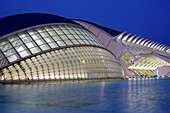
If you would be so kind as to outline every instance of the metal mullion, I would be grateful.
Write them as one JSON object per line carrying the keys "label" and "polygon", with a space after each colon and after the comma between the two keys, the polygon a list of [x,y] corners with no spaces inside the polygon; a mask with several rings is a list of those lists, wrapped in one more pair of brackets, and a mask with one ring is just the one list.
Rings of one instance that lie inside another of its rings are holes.
{"label": "metal mullion", "polygon": [[[58,59],[61,61],[62,65],[62,69],[64,77],[64,80],[66,80],[65,74],[65,70],[64,67],[65,66],[64,63],[66,61],[62,60],[64,58],[65,59],[62,53],[60,53],[61,57]],[[60,51],[59,50],[59,52],[60,52]],[[62,59],[61,60],[61,58],[62,58]]]}
{"label": "metal mullion", "polygon": [[30,75],[31,73],[32,82],[33,80],[32,69],[31,68],[27,62],[26,61],[22,61],[25,62],[26,66],[27,65],[31,72]]}
{"label": "metal mullion", "polygon": [[[35,41],[30,34],[26,31],[25,31],[29,36],[32,40],[32,42],[34,42],[38,48],[39,48],[42,53],[43,51]],[[35,48],[35,47],[34,46],[34,48]]]}
{"label": "metal mullion", "polygon": [[[94,48],[92,49],[93,48],[88,48],[91,50],[92,56],[94,59],[93,58],[94,65],[93,63],[94,68],[95,72],[94,70],[94,74],[98,80],[98,77],[99,79],[98,74],[99,74],[98,69],[99,66],[98,65],[97,59],[95,55],[97,54],[92,54],[96,52],[94,50],[93,52]],[[97,74],[96,75],[96,73],[97,73]]]}
{"label": "metal mullion", "polygon": [[[77,63],[78,65],[77,60],[78,60],[76,56],[76,59],[73,60],[75,64],[75,68],[77,77],[78,82],[79,81],[79,77],[77,71]],[[74,53],[75,54],[76,53],[77,55],[77,52],[75,48],[73,48],[75,51],[75,53],[71,50],[73,54]]]}
{"label": "metal mullion", "polygon": [[[82,35],[84,37],[84,34],[82,34],[82,32],[76,26],[75,29],[72,26],[70,26],[71,28],[75,33],[77,35],[80,37],[80,39],[84,40],[79,35]],[[80,34],[77,34],[76,30],[78,31]],[[84,41],[83,42],[85,43]],[[75,29],[77,29],[75,30]]]}
{"label": "metal mullion", "polygon": [[[74,81],[75,78],[74,74],[75,76],[74,68],[76,63],[75,62],[74,58],[73,57],[72,68],[72,76]],[[75,48],[72,48],[70,50],[72,53],[73,54],[75,55],[75,53],[71,50]]]}
{"label": "metal mullion", "polygon": [[[78,59],[74,61],[76,61],[76,73],[79,81],[81,77],[82,79],[82,75],[80,78],[78,74],[80,74],[77,72],[81,71],[79,69],[79,65],[81,61],[80,61],[78,57],[75,57]],[[79,53],[77,49],[78,48],[74,48],[76,52],[77,55],[75,56],[79,56],[78,53]]]}
{"label": "metal mullion", "polygon": [[[74,38],[76,40],[77,40],[77,43],[78,41],[80,45],[81,43],[75,38],[75,36],[68,30],[70,29],[67,29],[68,28],[64,25],[63,25],[66,29]],[[70,40],[68,36],[67,36],[70,41],[71,39]],[[73,42],[73,44],[74,44],[74,43]]]}
{"label": "metal mullion", "polygon": [[92,74],[93,75],[93,79],[95,79],[95,75],[94,77],[95,74],[94,71],[95,69],[93,67],[94,63],[93,65],[94,60],[90,58],[92,57],[92,56],[90,48],[87,48],[89,55],[88,55],[90,59],[90,64],[92,71],[91,75]]}
{"label": "metal mullion", "polygon": [[[54,64],[51,62],[53,67],[54,76],[55,80],[57,79],[56,76]],[[49,52],[53,58],[53,59],[57,64],[57,66],[59,66],[56,59],[55,60],[55,56],[50,52]],[[55,54],[55,51],[54,52]]]}
{"label": "metal mullion", "polygon": [[[16,42],[17,41],[21,39],[17,39],[13,41],[9,41],[12,43]],[[17,33],[16,35],[18,36]],[[9,40],[9,39],[8,38],[8,40]]]}
{"label": "metal mullion", "polygon": [[[73,63],[71,58],[73,57],[72,54],[70,52],[71,51],[71,48],[68,48],[68,54],[71,54],[71,55],[69,55],[69,58],[70,59],[69,61],[71,65],[71,67],[69,67],[69,70],[71,68],[71,75],[73,80],[74,79],[74,76],[73,76]],[[70,71],[69,71],[69,77],[70,77]],[[72,57],[70,58],[70,56]]]}
{"label": "metal mullion", "polygon": [[[79,65],[82,64],[81,59],[82,61],[81,57],[82,59],[81,54],[78,48],[75,48],[75,52],[76,50],[78,57],[79,55],[80,60],[78,60]],[[81,78],[82,80],[81,68],[79,68],[79,70]]]}
{"label": "metal mullion", "polygon": [[[57,24],[58,27],[68,39],[69,40],[71,41],[73,45],[75,45],[64,32]],[[63,26],[64,26],[64,25],[63,24]],[[67,45],[67,44],[66,43],[66,45]]]}
{"label": "metal mullion", "polygon": [[21,63],[18,63],[18,65],[23,72],[25,76],[25,78],[26,82],[28,78],[29,79],[25,72],[25,67],[24,69],[22,65],[19,64]]}
{"label": "metal mullion", "polygon": [[[71,31],[72,29],[78,37],[84,42],[85,45],[86,43],[84,41],[79,35],[80,35],[82,34],[77,34],[74,29],[70,26],[71,27]],[[70,31],[69,30],[69,32],[70,32]],[[81,33],[81,32],[80,31],[80,33]],[[72,35],[73,35],[73,34],[72,33]]]}
{"label": "metal mullion", "polygon": [[[87,55],[86,54],[83,55],[85,56],[85,59],[87,61],[87,65],[86,66],[87,66],[87,70],[86,71],[87,71],[87,78],[91,80],[92,79],[92,76],[89,75],[89,72],[88,72],[90,67],[90,62]],[[87,51],[88,52],[87,47],[85,47],[85,51]],[[84,52],[85,53],[85,52]]]}
{"label": "metal mullion", "polygon": [[[97,43],[97,46],[99,42],[100,44],[100,41],[97,42],[90,34],[88,34],[88,32],[95,36],[94,34],[88,31],[89,32],[83,31],[84,32],[88,35],[85,36],[91,37],[91,39],[90,39],[93,43]],[[94,40],[93,41],[93,39],[94,39]]]}
{"label": "metal mullion", "polygon": [[[86,61],[84,53],[86,53],[81,50],[82,49],[84,48],[79,48],[80,54],[82,55],[83,61]],[[86,74],[84,70],[86,70],[86,63],[88,62],[83,62],[83,67],[84,65],[83,70],[84,74],[84,79],[88,78],[87,77],[86,75],[85,77],[85,73]]]}
{"label": "metal mullion", "polygon": [[[39,32],[35,29],[34,29],[40,36],[42,39],[46,44],[47,45],[48,45],[50,49],[52,49],[48,44],[46,41]],[[44,29],[44,28],[43,27],[43,29]],[[44,44],[43,43],[43,45],[44,45]]]}
{"label": "metal mullion", "polygon": [[25,44],[22,39],[17,35],[19,34],[16,34],[19,39],[23,44],[30,53],[32,55],[33,55],[31,51],[29,49]]}
{"label": "metal mullion", "polygon": [[1,74],[4,78],[4,81],[6,81],[5,75],[1,69],[0,70]]}
{"label": "metal mullion", "polygon": [[69,80],[70,78],[69,67],[68,62],[71,61],[69,55],[67,55],[67,52],[63,51],[67,57],[65,57],[69,59],[69,61],[65,61],[67,65],[67,70],[68,72],[67,71],[68,77]]}
{"label": "metal mullion", "polygon": [[44,68],[42,64],[37,57],[38,56],[33,57],[37,60],[40,65],[42,69],[44,80],[45,81]]}
{"label": "metal mullion", "polygon": [[[59,79],[61,84],[61,76],[59,64],[55,58],[54,58],[58,67]],[[55,55],[55,57],[56,55],[58,59],[58,57],[56,51],[54,51]]]}
{"label": "metal mullion", "polygon": [[22,58],[16,50],[15,48],[11,43],[8,38],[5,39],[8,41],[12,48],[16,53],[19,57],[21,60]]}
{"label": "metal mullion", "polygon": [[[25,76],[25,80],[29,82],[30,79],[29,78],[26,74],[25,72],[25,68],[19,63],[18,64],[20,68],[23,72]],[[27,79],[26,80],[26,78],[27,78]]]}
{"label": "metal mullion", "polygon": [[5,68],[9,71],[7,72],[11,75],[12,83],[13,81],[12,73],[9,68],[9,67]]}
{"label": "metal mullion", "polygon": [[18,75],[18,78],[20,82],[20,77],[18,69],[16,68],[14,64],[12,66],[14,67]]}
{"label": "metal mullion", "polygon": [[4,56],[3,60],[5,58],[9,65],[9,63],[10,63],[6,56],[5,55],[0,48],[1,55],[2,54]]}
{"label": "metal mullion", "polygon": [[[60,37],[60,38],[65,44],[66,46],[67,44],[65,42],[56,31],[50,26],[57,35],[59,37]],[[60,29],[58,25],[57,27]],[[61,47],[60,45],[59,47]]]}
{"label": "metal mullion", "polygon": [[[81,30],[83,31],[81,32],[78,28],[75,27],[75,29],[77,29],[77,31],[79,31],[80,32],[82,36],[84,37],[84,36],[85,34],[86,35],[83,30]],[[85,41],[86,39],[91,45],[91,42],[89,42],[90,41],[85,38]],[[84,34],[83,36],[82,34],[82,32],[83,32]],[[75,31],[73,32],[77,33]],[[73,29],[73,28],[72,27],[72,29]],[[84,40],[83,39],[83,41],[84,41]],[[86,44],[86,43],[85,42],[85,44]]]}
{"label": "metal mullion", "polygon": [[[54,39],[44,27],[42,27],[47,33],[50,37],[58,46],[59,47],[60,47],[56,41]],[[56,33],[53,29],[50,31],[54,31]],[[53,28],[50,26],[49,26],[49,27]],[[52,42],[51,41],[51,43],[52,43]]]}
{"label": "metal mullion", "polygon": [[31,60],[30,64],[31,63],[35,66],[38,79],[39,80],[40,80],[39,77],[38,67],[37,67],[34,62],[30,57],[30,62]]}
{"label": "metal mullion", "polygon": [[[98,65],[101,67],[99,69],[101,70],[99,71],[101,74],[100,79],[104,78],[104,76],[103,65],[104,59],[102,59],[100,54],[102,54],[102,52],[99,54],[97,54],[97,56],[98,60],[101,65]],[[96,53],[99,53],[97,52],[96,50]]]}
{"label": "metal mullion", "polygon": [[[97,68],[95,65],[96,70],[96,71],[98,74],[96,75],[100,74],[99,75],[101,74],[99,70],[99,66],[101,65],[99,65],[98,52],[97,52],[93,49],[91,49],[92,53],[95,52],[93,53],[97,53],[93,55],[95,56],[94,59],[95,57],[94,61],[95,59],[95,64],[96,66],[97,64]],[[93,50],[94,50],[95,51],[93,51]],[[98,76],[97,77],[98,79]],[[101,80],[101,77],[100,78]]]}
{"label": "metal mullion", "polygon": [[[39,56],[41,56],[41,60],[44,61],[44,62],[46,65],[48,69],[48,73],[49,79],[51,79],[50,76],[50,70],[49,72],[50,68],[49,70],[49,65],[46,63],[45,58],[44,59],[42,55]],[[45,56],[47,55],[45,54],[44,54]]]}
{"label": "metal mullion", "polygon": [[[46,58],[47,57],[53,68],[54,75],[55,75],[54,66],[53,62],[51,60],[48,55],[48,54],[45,54]],[[50,55],[52,53],[49,52]],[[50,76],[50,75],[49,74],[49,76]],[[54,76],[54,78],[55,78],[55,77]],[[51,79],[51,78],[50,77],[50,79]]]}

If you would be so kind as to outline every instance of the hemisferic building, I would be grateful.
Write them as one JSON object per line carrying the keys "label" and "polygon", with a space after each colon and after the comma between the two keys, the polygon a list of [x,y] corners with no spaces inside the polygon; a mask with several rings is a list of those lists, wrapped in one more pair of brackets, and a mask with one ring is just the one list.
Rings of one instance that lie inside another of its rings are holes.
{"label": "hemisferic building", "polygon": [[[30,13],[26,14],[22,14],[5,17],[0,19],[0,83],[32,83],[56,81],[62,82],[65,81],[100,80],[117,79],[121,79],[125,77],[130,77],[153,76],[154,71],[158,71],[165,70],[169,69],[169,57],[170,51],[169,47],[158,43],[154,43],[145,39],[133,36],[124,32],[123,33],[118,31],[83,20],[72,20],[57,16],[48,14],[34,13]],[[163,75],[167,75],[168,72]]]}

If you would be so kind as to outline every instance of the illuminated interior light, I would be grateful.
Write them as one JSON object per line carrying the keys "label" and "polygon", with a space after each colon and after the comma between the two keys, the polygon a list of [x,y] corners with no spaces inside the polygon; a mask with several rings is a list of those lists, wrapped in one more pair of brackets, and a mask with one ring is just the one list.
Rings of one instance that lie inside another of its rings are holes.
{"label": "illuminated interior light", "polygon": [[34,80],[35,78],[35,80],[39,78],[35,77],[33,77]]}
{"label": "illuminated interior light", "polygon": [[21,45],[18,49],[17,47],[17,51],[23,51],[24,49]]}
{"label": "illuminated interior light", "polygon": [[83,63],[85,63],[84,59],[82,62]]}
{"label": "illuminated interior light", "polygon": [[51,42],[51,40],[47,38],[45,39],[47,43]]}
{"label": "illuminated interior light", "polygon": [[41,40],[36,40],[37,44],[41,45],[42,44],[43,44]]}
{"label": "illuminated interior light", "polygon": [[25,36],[27,35],[23,34],[18,36],[21,38],[27,37]]}
{"label": "illuminated interior light", "polygon": [[29,48],[31,48],[35,46],[30,42],[26,44]]}

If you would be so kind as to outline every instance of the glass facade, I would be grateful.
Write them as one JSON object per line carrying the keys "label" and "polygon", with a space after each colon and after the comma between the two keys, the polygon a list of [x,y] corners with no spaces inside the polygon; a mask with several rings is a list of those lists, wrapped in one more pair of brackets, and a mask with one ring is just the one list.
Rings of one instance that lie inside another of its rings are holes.
{"label": "glass facade", "polygon": [[0,40],[0,79],[4,81],[28,81],[55,80],[78,79],[109,78],[123,78],[123,70],[121,66],[113,55],[109,51],[105,49],[104,45],[90,32],[84,28],[80,26],[68,24],[61,24],[59,25],[51,25],[34,28],[20,32],[8,37],[4,38]]}

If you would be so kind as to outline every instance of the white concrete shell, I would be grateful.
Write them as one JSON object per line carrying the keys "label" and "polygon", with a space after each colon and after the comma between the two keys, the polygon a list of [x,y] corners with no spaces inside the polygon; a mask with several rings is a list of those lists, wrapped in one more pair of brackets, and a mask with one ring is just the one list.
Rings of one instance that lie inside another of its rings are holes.
{"label": "white concrete shell", "polygon": [[94,33],[98,38],[107,48],[109,50],[115,55],[117,59],[123,67],[124,69],[124,76],[132,77],[136,76],[140,77],[147,76],[153,76],[153,71],[157,69],[158,68],[165,66],[170,66],[170,55],[169,51],[170,49],[169,47],[164,45],[150,40],[148,42],[148,39],[140,38],[140,36],[136,37],[136,35],[132,36],[130,35],[132,34],[126,34],[126,32],[121,33],[115,36],[113,36],[106,31],[108,30],[104,30],[98,27],[87,22],[79,21],[75,21],[83,26],[87,29]]}

